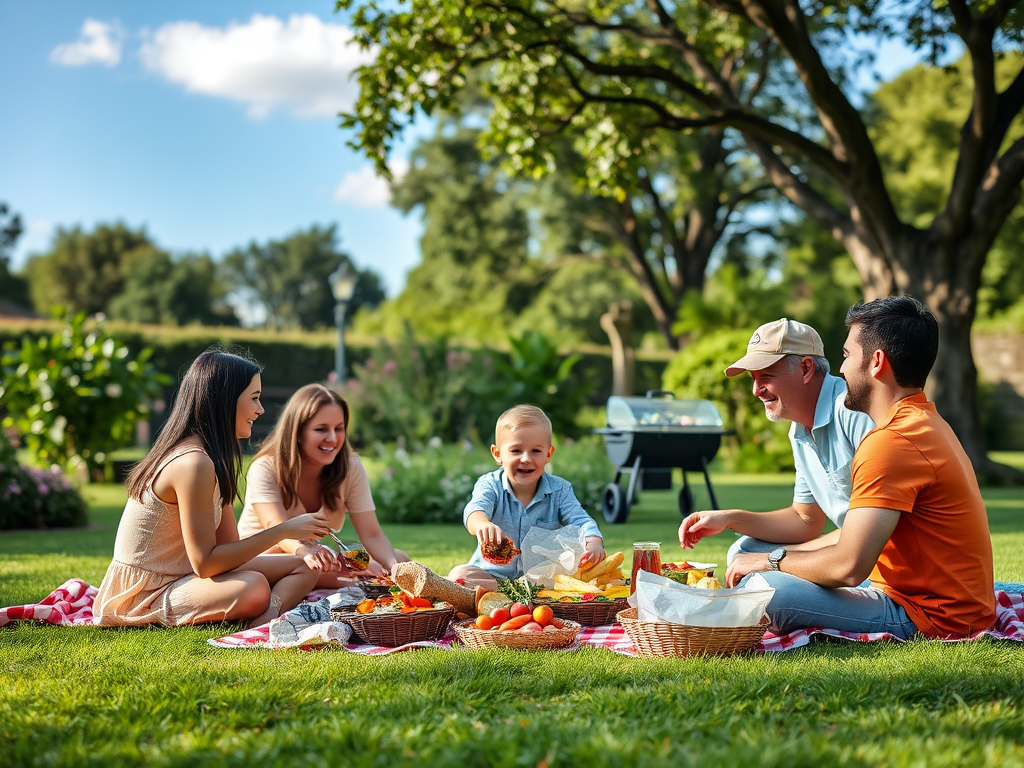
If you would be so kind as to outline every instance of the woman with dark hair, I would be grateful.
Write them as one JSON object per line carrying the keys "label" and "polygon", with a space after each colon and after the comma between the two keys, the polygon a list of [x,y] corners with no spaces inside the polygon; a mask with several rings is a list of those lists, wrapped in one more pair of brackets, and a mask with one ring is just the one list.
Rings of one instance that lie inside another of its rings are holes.
{"label": "woman with dark hair", "polygon": [[[395,550],[379,524],[365,471],[359,459],[350,449],[346,437],[350,413],[346,401],[335,392],[319,384],[311,384],[297,390],[286,404],[274,428],[248,470],[244,510],[239,520],[239,534],[244,538],[273,530],[309,510],[318,510],[325,515],[333,530],[340,530],[349,512],[357,536],[373,558],[368,569],[377,576],[399,562],[409,560],[405,553]],[[339,575],[352,575],[345,565],[315,539],[288,537],[269,550],[265,554],[291,554],[303,557],[309,567],[322,573],[316,584],[321,587],[337,587]]]}
{"label": "woman with dark hair", "polygon": [[95,599],[95,617],[105,626],[156,624],[170,626],[218,621],[251,620],[250,626],[258,626],[301,602],[317,578],[300,558],[260,557],[261,552],[284,538],[316,538],[328,532],[328,521],[323,514],[301,515],[282,526],[245,540],[239,538],[232,507],[241,471],[241,439],[250,437],[254,420],[262,413],[260,368],[255,362],[223,351],[209,350],[198,357],[184,375],[168,419],[149,453],[132,471],[128,480],[129,499],[119,524],[113,558]]}

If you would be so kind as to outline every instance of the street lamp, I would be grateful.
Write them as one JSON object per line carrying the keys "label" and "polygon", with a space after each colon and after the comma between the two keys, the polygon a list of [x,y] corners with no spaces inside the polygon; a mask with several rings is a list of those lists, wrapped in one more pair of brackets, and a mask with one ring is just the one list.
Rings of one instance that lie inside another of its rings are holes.
{"label": "street lamp", "polygon": [[359,276],[352,270],[347,262],[342,261],[334,272],[330,274],[328,278],[332,293],[336,301],[335,308],[335,319],[337,331],[337,341],[335,361],[335,371],[337,384],[342,387],[345,381],[344,364],[344,324],[348,304],[352,298]]}

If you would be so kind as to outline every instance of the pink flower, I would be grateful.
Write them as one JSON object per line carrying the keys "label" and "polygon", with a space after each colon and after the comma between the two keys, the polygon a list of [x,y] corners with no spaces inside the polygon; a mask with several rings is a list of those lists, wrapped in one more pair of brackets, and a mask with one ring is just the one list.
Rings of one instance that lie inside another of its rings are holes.
{"label": "pink flower", "polygon": [[383,364],[383,373],[388,376],[390,376],[395,372],[397,368],[397,364],[393,361],[389,360]]}

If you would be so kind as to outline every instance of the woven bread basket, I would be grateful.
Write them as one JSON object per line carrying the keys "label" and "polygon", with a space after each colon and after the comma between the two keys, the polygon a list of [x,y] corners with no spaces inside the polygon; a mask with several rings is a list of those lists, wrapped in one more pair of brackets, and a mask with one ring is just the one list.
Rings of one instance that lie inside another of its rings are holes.
{"label": "woven bread basket", "polygon": [[614,624],[618,613],[629,607],[626,599],[608,601],[592,601],[576,603],[551,602],[537,603],[549,606],[555,617],[576,622],[583,626],[594,627]]}
{"label": "woven bread basket", "polygon": [[574,644],[582,626],[574,621],[565,621],[563,629],[540,632],[528,632],[485,630],[477,629],[472,620],[454,623],[452,626],[459,640],[468,648],[474,649],[497,648],[506,648],[530,650],[550,650],[566,648]]}
{"label": "woven bread basket", "polygon": [[768,616],[763,617],[758,625],[747,627],[700,627],[661,622],[648,622],[637,620],[637,608],[630,608],[619,613],[617,618],[640,656],[647,658],[682,657],[695,655],[712,656],[725,656],[753,651],[765,633],[769,624]]}
{"label": "woven bread basket", "polygon": [[389,647],[395,647],[414,642],[439,640],[443,637],[454,615],[454,609],[447,608],[425,611],[418,611],[404,614],[394,613],[363,614],[331,611],[332,619],[350,625],[355,636],[367,644]]}

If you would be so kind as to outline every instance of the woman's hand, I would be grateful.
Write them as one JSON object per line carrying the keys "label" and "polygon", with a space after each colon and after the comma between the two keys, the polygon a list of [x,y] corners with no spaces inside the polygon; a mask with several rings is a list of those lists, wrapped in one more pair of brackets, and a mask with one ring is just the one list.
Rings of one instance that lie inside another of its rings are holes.
{"label": "woman's hand", "polygon": [[337,560],[332,551],[318,543],[307,543],[305,542],[296,549],[296,554],[301,556],[308,567],[312,570],[322,572],[333,572],[336,568]]}
{"label": "woman's hand", "polygon": [[319,511],[314,513],[304,513],[286,521],[276,528],[286,529],[288,535],[281,537],[299,540],[318,540],[331,530],[330,522],[325,514]]}

